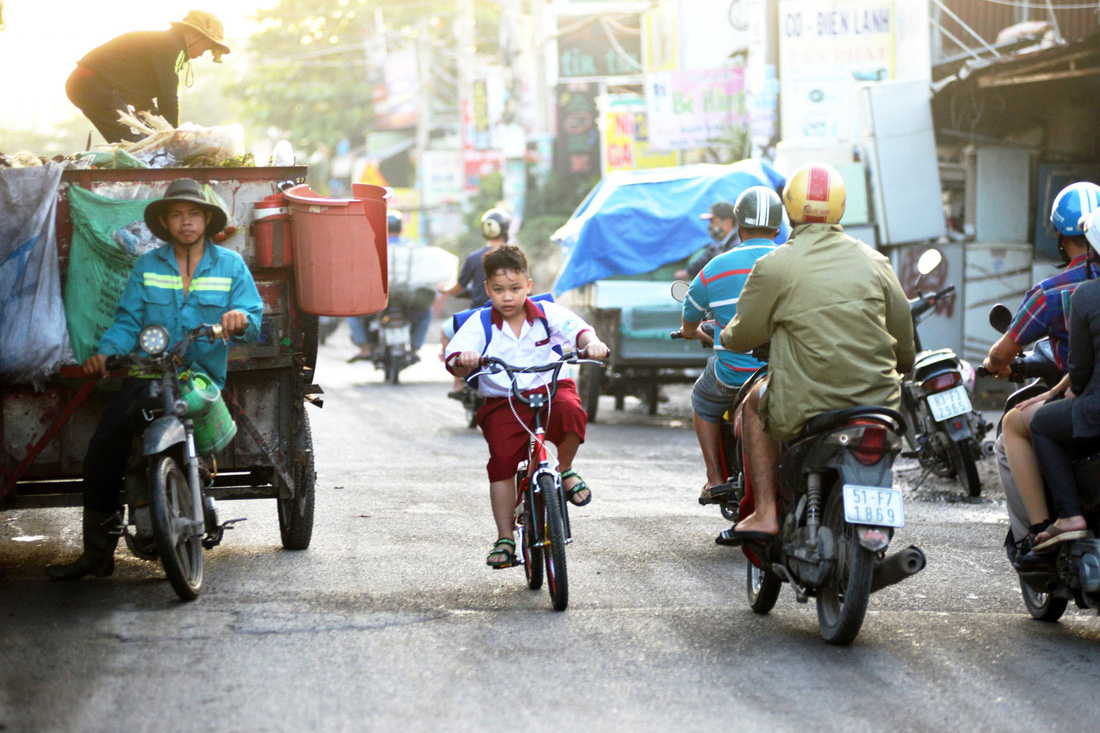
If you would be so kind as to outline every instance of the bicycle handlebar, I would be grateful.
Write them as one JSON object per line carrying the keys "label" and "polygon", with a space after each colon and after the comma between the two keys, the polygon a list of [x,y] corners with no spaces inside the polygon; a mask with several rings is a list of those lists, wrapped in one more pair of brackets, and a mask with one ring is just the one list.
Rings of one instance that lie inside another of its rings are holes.
{"label": "bicycle handlebar", "polygon": [[485,369],[491,369],[493,374],[502,371],[509,373],[539,373],[557,370],[567,364],[591,363],[604,364],[601,360],[587,358],[584,350],[564,354],[558,359],[543,365],[524,367],[509,364],[496,357],[482,357],[479,363],[479,367]]}

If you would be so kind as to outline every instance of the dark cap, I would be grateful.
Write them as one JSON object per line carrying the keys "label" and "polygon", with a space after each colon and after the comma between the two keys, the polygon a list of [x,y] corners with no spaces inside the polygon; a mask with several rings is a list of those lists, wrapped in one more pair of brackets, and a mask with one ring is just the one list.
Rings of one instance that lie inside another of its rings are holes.
{"label": "dark cap", "polygon": [[720,201],[711,205],[709,213],[701,215],[700,218],[705,219],[711,219],[715,218],[732,220],[735,219],[734,209],[733,205],[725,201]]}

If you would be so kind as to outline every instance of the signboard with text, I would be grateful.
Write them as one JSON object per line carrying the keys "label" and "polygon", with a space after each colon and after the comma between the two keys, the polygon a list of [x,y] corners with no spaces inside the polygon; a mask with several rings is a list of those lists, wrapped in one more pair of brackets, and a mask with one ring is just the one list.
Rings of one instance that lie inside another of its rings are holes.
{"label": "signboard with text", "polygon": [[731,139],[732,128],[744,126],[746,120],[743,84],[743,69],[725,69],[647,73],[645,85],[650,145],[657,150],[680,150],[703,147]]}
{"label": "signboard with text", "polygon": [[562,16],[559,20],[557,40],[558,50],[558,76],[563,79],[633,75],[642,72],[641,49],[641,23],[639,15],[601,15],[597,16]]}
{"label": "signboard with text", "polygon": [[554,145],[554,170],[558,175],[567,176],[590,177],[600,173],[600,143],[597,125],[597,85],[593,83],[570,83],[558,85],[556,99],[556,137]]}
{"label": "signboard with text", "polygon": [[779,8],[779,51],[782,109],[781,120],[783,140],[813,139],[823,142],[851,142],[859,136],[856,118],[856,89],[860,83],[888,80],[895,76],[894,0],[781,0]]}
{"label": "signboard with text", "polygon": [[603,165],[602,170],[604,174],[618,170],[636,170],[675,166],[679,163],[677,154],[673,152],[656,153],[651,149],[645,103],[643,99],[633,95],[609,96],[606,112],[603,116]]}

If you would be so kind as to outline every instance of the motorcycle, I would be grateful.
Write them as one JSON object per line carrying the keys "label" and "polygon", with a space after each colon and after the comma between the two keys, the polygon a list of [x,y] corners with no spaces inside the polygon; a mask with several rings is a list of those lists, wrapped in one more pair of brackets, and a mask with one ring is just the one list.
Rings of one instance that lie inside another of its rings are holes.
{"label": "motorcycle", "polygon": [[[1071,599],[1080,609],[1095,609],[1100,614],[1100,540],[1092,538],[1060,543],[1051,567],[1018,573],[1024,603],[1031,616],[1038,620],[1055,622],[1063,615]],[[1049,340],[1040,340],[1031,350],[1023,352],[1013,360],[1008,381],[1025,385],[1012,393],[1006,400],[1005,412],[1025,400],[1047,391],[1060,381],[1062,374],[1056,363]],[[1080,453],[1074,462],[1074,471],[1080,503],[1093,537],[1100,535],[1100,449]],[[1013,314],[1001,303],[991,309],[989,320],[992,327],[1000,333],[1007,332]],[[985,368],[978,368],[979,377],[989,375]],[[1002,426],[998,424],[997,431],[999,436]]]}
{"label": "motorcycle", "polygon": [[[170,348],[168,331],[158,324],[145,327],[139,334],[139,345],[144,353],[108,357],[106,365],[109,370],[129,369],[129,375],[150,378],[138,404],[146,424],[140,436],[135,436],[135,447],[123,481],[124,522],[121,531],[130,551],[143,560],[159,560],[172,587],[182,600],[193,600],[200,594],[203,581],[203,551],[221,543],[224,532],[242,519],[219,522],[214,498],[207,493],[214,482],[210,471],[201,459],[196,440],[196,420],[204,419],[201,441],[216,443],[212,453],[233,438],[235,428],[216,387],[202,376],[181,370],[189,347],[200,338],[212,343],[223,336],[221,326],[202,324]],[[211,434],[211,425],[219,431]]]}
{"label": "motorcycle", "polygon": [[[923,350],[917,326],[930,315],[942,300],[954,294],[955,286],[949,285],[938,292],[922,294],[918,288],[917,297],[909,301],[917,353],[913,369],[902,381],[902,409],[912,430],[905,437],[910,450],[902,456],[917,458],[925,471],[944,478],[957,477],[969,496],[976,497],[982,492],[976,462],[984,453],[982,441],[991,427],[972,406],[970,391],[971,384],[964,376],[964,371],[973,374],[973,370],[950,349]],[[920,278],[934,271],[943,260],[939,250],[930,249],[922,254],[917,265],[919,286]]]}
{"label": "motorcycle", "polygon": [[[413,291],[392,291],[386,308],[379,314],[371,318],[368,334],[372,347],[370,360],[376,368],[383,372],[385,383],[392,385],[398,384],[400,371],[420,360],[411,343],[411,321],[414,314],[430,306],[435,294],[431,289],[418,289]],[[427,298],[427,305],[422,304]]]}
{"label": "motorcycle", "polygon": [[[754,613],[767,614],[774,607],[783,583],[790,583],[800,604],[815,597],[820,631],[827,643],[845,646],[853,641],[861,629],[871,594],[922,571],[926,561],[923,552],[914,545],[886,557],[894,530],[905,525],[902,491],[893,487],[893,464],[900,451],[905,422],[900,413],[881,406],[860,406],[828,411],[810,419],[798,440],[783,446],[779,475],[780,532],[773,540],[740,542],[748,561],[746,581],[749,604]],[[740,389],[722,427],[728,482],[717,493],[724,515],[735,520],[754,511],[754,499],[742,432],[741,407],[753,388],[768,375],[766,363]],[[766,347],[752,352],[756,359],[767,362]],[[674,297],[687,291],[686,282],[673,288]]]}

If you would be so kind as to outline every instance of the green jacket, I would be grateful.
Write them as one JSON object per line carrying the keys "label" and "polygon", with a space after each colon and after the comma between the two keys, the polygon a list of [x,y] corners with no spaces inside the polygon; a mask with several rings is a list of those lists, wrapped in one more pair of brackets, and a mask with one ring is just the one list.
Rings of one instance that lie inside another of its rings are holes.
{"label": "green jacket", "polygon": [[790,243],[757,260],[739,298],[737,316],[721,333],[721,344],[734,352],[747,352],[771,339],[769,385],[760,406],[768,433],[782,442],[796,439],[808,419],[827,410],[864,405],[900,407],[900,374],[911,370],[915,356],[912,319],[904,292],[887,258],[844,232],[840,225],[804,224],[794,229]]}

